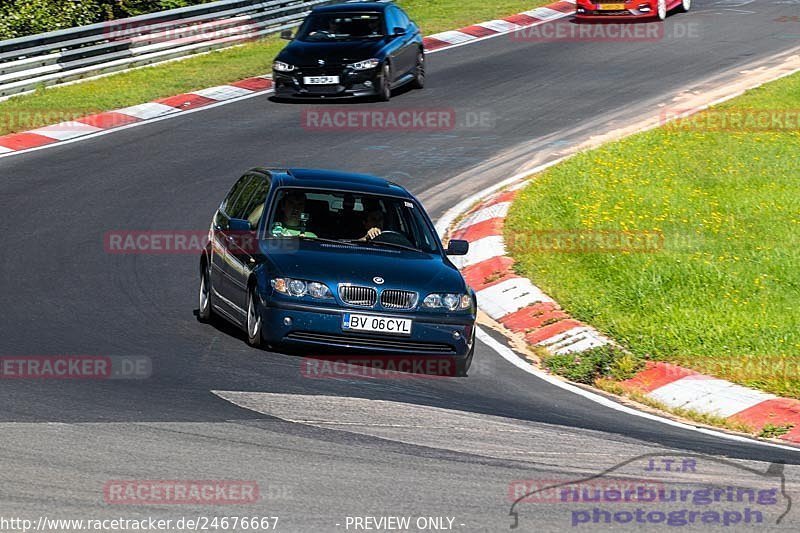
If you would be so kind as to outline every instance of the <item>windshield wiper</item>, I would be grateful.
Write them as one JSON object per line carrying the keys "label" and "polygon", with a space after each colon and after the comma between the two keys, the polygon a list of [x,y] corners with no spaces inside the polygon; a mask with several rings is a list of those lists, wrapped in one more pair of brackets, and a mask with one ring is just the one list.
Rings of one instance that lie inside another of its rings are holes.
{"label": "windshield wiper", "polygon": [[327,243],[351,245],[349,241],[345,240],[335,239],[331,239],[318,237],[314,237],[306,235],[298,235],[297,237],[304,240],[308,240]]}
{"label": "windshield wiper", "polygon": [[288,235],[276,236],[270,235],[270,238],[279,239],[293,239],[295,238],[304,240],[321,242],[325,243],[338,244],[351,245],[350,241],[346,240],[338,239],[331,239],[319,237],[315,237],[307,235]]}
{"label": "windshield wiper", "polygon": [[351,240],[345,242],[356,243],[361,243],[377,245],[383,245],[416,252],[422,252],[422,250],[418,248],[401,244],[382,241],[367,240],[363,241],[359,240]]}

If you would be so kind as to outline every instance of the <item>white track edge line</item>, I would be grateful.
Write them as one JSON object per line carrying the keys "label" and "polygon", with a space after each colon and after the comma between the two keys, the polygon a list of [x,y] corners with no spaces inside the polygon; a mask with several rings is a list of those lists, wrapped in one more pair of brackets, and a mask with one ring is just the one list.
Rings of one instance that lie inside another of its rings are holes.
{"label": "white track edge line", "polygon": [[610,399],[559,379],[538,369],[532,365],[524,361],[510,348],[502,344],[478,327],[476,331],[477,338],[509,362],[518,368],[550,384],[599,404],[605,407],[624,413],[678,428],[697,432],[707,435],[743,443],[754,444],[800,453],[800,449],[790,446],[778,444],[691,425],[641,411],[621,404]]}

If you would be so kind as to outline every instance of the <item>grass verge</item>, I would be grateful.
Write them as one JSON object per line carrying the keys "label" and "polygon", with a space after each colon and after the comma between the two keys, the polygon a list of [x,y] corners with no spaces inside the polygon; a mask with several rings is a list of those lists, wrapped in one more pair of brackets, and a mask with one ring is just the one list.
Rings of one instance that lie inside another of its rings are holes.
{"label": "grass verge", "polygon": [[[177,61],[117,74],[76,84],[44,89],[0,102],[0,135],[33,129],[99,112],[128,106],[178,94],[235,81],[248,77],[270,73],[272,59],[286,43],[273,35],[262,40]],[[553,0],[500,0],[492,3],[479,0],[401,0],[397,1],[420,26],[426,35],[512,14],[546,4]]]}
{"label": "grass verge", "polygon": [[800,109],[800,74],[765,85],[684,121],[625,139],[577,156],[542,173],[515,201],[505,225],[506,239],[519,273],[528,277],[558,301],[573,316],[597,327],[638,357],[673,362],[735,382],[785,396],[800,398],[800,245],[800,136],[797,126]]}

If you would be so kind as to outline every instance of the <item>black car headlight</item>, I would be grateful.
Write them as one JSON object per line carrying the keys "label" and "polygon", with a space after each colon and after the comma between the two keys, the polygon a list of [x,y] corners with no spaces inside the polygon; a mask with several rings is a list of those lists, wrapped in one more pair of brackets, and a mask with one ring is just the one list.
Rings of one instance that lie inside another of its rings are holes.
{"label": "black car headlight", "polygon": [[271,286],[279,293],[300,298],[307,295],[317,299],[328,299],[333,298],[331,291],[325,284],[320,282],[303,280],[291,278],[275,278],[271,280]]}
{"label": "black car headlight", "polygon": [[469,309],[472,305],[472,300],[471,296],[467,294],[449,293],[433,293],[426,296],[422,305],[424,308],[435,309],[446,309],[452,311]]}
{"label": "black car headlight", "polygon": [[295,70],[296,68],[295,66],[281,61],[273,61],[273,69],[279,72],[290,72]]}
{"label": "black car headlight", "polygon": [[347,65],[348,67],[359,71],[372,69],[377,67],[380,63],[379,59],[372,58],[369,59],[353,63]]}

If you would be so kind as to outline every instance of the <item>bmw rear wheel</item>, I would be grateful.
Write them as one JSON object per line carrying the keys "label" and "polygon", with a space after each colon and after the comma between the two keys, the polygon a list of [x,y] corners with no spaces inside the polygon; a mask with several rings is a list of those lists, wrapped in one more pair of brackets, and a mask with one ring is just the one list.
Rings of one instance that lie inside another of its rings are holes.
{"label": "bmw rear wheel", "polygon": [[658,0],[657,5],[657,16],[658,20],[663,21],[667,18],[667,13],[666,0]]}
{"label": "bmw rear wheel", "polygon": [[248,344],[254,347],[260,347],[263,345],[262,334],[262,329],[263,325],[259,307],[258,298],[254,287],[251,287],[248,293],[247,316],[247,326]]}
{"label": "bmw rear wheel", "polygon": [[692,0],[682,0],[681,6],[680,7],[680,11],[684,13],[689,11],[691,7]]}

